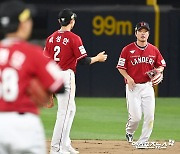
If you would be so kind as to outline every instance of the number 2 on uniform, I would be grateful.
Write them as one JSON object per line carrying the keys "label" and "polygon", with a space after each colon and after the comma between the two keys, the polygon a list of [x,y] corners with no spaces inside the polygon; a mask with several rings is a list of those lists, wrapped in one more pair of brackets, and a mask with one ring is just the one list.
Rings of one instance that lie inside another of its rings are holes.
{"label": "number 2 on uniform", "polygon": [[58,56],[60,52],[60,47],[59,46],[55,46],[54,49],[54,53],[55,51],[54,56],[54,60],[56,61],[60,61],[60,58]]}

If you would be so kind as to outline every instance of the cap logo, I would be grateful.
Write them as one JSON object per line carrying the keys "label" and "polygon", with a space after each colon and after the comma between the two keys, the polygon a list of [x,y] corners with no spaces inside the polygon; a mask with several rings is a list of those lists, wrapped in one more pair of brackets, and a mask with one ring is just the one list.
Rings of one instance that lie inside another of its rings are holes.
{"label": "cap logo", "polygon": [[61,21],[64,22],[65,20],[65,18],[61,18]]}
{"label": "cap logo", "polygon": [[141,22],[141,26],[144,26],[146,24],[143,22]]}
{"label": "cap logo", "polygon": [[29,9],[25,9],[19,16],[19,21],[22,22],[26,21],[30,16],[30,14],[31,14]]}
{"label": "cap logo", "polygon": [[2,25],[3,27],[4,25],[4,27],[8,25],[10,21],[10,18],[8,17],[2,17],[0,20],[0,21]]}

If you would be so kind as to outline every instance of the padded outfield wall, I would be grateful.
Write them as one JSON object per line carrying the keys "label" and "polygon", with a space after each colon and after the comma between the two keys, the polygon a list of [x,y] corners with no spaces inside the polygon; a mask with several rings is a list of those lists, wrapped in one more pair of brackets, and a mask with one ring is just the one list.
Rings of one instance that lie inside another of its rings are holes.
{"label": "padded outfield wall", "polygon": [[[81,36],[82,39],[89,56],[94,56],[99,52],[105,50],[108,55],[108,60],[104,63],[97,63],[89,67],[87,66],[78,66],[76,76],[76,81],[77,89],[76,96],[83,96],[106,97],[125,97],[125,85],[122,77],[116,68],[120,52],[124,46],[135,40],[134,32],[134,28],[137,22],[142,21],[149,22],[151,30],[149,40],[150,43],[154,44],[158,43],[159,48],[167,63],[167,67],[164,73],[164,82],[158,86],[158,96],[166,97],[171,96],[180,96],[179,88],[180,86],[180,63],[179,36],[180,32],[178,27],[180,23],[179,21],[180,13],[177,9],[175,10],[169,6],[159,6],[160,10],[160,21],[158,25],[155,19],[157,15],[153,6],[137,5],[121,5],[95,6],[63,6],[49,9],[48,14],[48,35],[59,28],[57,17],[58,11],[62,8],[67,7],[72,9],[76,12],[78,16],[75,27],[72,31]],[[156,27],[159,26],[158,37],[158,41],[156,38],[157,31]]]}

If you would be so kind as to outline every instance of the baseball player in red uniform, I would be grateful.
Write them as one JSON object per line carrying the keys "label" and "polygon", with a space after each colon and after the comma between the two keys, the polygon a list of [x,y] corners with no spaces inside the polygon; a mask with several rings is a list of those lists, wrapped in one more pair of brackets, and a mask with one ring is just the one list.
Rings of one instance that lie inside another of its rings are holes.
{"label": "baseball player in red uniform", "polygon": [[152,131],[153,127],[154,118],[155,104],[155,98],[153,86],[154,82],[154,79],[150,79],[147,74],[148,71],[156,69],[157,72],[161,74],[160,77],[160,82],[162,79],[162,73],[166,64],[160,52],[156,47],[151,44],[147,42],[149,35],[150,29],[148,23],[144,22],[141,22],[136,25],[135,30],[135,34],[137,41],[130,44],[124,47],[120,55],[118,63],[117,68],[122,75],[125,79],[126,87],[126,94],[128,114],[129,115],[128,120],[126,127],[126,135],[127,141],[131,143],[133,140],[133,134],[137,128],[143,113],[144,115],[144,121],[141,135],[136,144],[142,144],[148,141]]}
{"label": "baseball player in red uniform", "polygon": [[65,94],[61,95],[56,95],[58,102],[58,107],[56,123],[54,129],[51,145],[51,154],[75,154],[80,153],[71,146],[70,131],[73,121],[75,114],[76,109],[75,100],[75,75],[77,63],[84,64],[92,64],[96,62],[103,62],[108,58],[104,51],[99,53],[96,57],[88,57],[86,51],[84,47],[81,38],[77,35],[70,31],[74,27],[76,16],[76,14],[69,9],[63,9],[59,14],[59,22],[61,26],[60,30],[58,30],[48,37],[44,51],[44,54],[48,57],[53,58],[62,69],[65,79],[65,90],[66,88]]}
{"label": "baseball player in red uniform", "polygon": [[[1,29],[5,37],[0,43],[0,154],[46,154],[46,141],[43,127],[41,121],[39,117],[39,105],[43,105],[43,101],[38,104],[33,100],[28,92],[29,86],[32,80],[36,78],[40,82],[42,86],[46,91],[50,93],[59,92],[63,84],[61,70],[54,61],[51,61],[44,57],[43,51],[40,47],[30,44],[25,41],[31,34],[32,26],[31,12],[22,1],[6,1],[0,5],[0,23]],[[40,87],[35,87],[33,88],[37,89]]]}

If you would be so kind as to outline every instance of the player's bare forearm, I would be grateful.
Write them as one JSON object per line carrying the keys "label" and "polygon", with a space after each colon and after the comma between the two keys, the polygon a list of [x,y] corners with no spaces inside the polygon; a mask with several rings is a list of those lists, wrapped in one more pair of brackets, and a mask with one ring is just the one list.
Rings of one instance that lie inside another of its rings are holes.
{"label": "player's bare forearm", "polygon": [[96,62],[105,62],[107,58],[107,53],[106,55],[104,50],[103,52],[101,52],[95,56],[93,57],[91,57],[91,63],[89,64],[92,64]]}
{"label": "player's bare forearm", "polygon": [[133,90],[135,86],[135,82],[134,82],[133,78],[130,77],[126,71],[127,70],[122,69],[118,69],[120,73],[120,75],[121,73],[123,77],[127,80],[127,85],[128,83],[129,90]]}
{"label": "player's bare forearm", "polygon": [[49,97],[49,101],[43,106],[46,108],[52,108],[54,105],[54,97],[52,93]]}
{"label": "player's bare forearm", "polygon": [[122,69],[118,69],[120,73],[124,78],[128,80],[132,79],[128,74],[126,71],[127,70]]}

